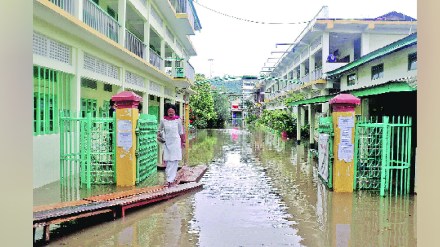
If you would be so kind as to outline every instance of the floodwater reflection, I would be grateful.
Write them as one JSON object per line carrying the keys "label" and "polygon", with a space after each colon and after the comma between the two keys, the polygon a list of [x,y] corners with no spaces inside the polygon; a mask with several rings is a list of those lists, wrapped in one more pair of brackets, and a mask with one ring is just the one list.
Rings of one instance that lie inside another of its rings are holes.
{"label": "floodwater reflection", "polygon": [[[207,130],[198,131],[197,136],[191,143],[189,165],[208,164],[208,170],[201,181],[205,185],[202,190],[129,212],[124,219],[109,221],[72,231],[73,227],[69,224],[63,235],[54,234],[53,240],[48,246],[66,245],[71,246],[313,246],[416,246],[416,201],[414,196],[381,198],[377,193],[365,191],[350,193],[334,193],[326,188],[318,177],[315,161],[308,156],[308,147],[304,145],[297,145],[291,140],[286,141],[274,135],[257,131],[250,132],[236,129],[227,130]],[[37,202],[50,200],[50,196],[44,197],[42,193],[57,194],[47,190],[33,192]],[[163,175],[161,171],[150,183],[162,183]]]}

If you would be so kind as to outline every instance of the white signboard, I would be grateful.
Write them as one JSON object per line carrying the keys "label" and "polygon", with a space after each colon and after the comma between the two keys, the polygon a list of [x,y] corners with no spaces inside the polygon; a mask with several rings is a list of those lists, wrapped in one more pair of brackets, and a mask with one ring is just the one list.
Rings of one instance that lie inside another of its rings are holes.
{"label": "white signboard", "polygon": [[117,123],[117,127],[118,131],[123,132],[131,132],[132,128],[132,124],[131,120],[118,120]]}
{"label": "white signboard", "polygon": [[328,162],[329,158],[328,147],[329,134],[326,134],[320,133],[318,139],[318,172],[322,179],[327,182],[328,180]]}
{"label": "white signboard", "polygon": [[338,126],[340,129],[340,142],[338,146],[338,160],[343,160],[346,162],[350,162],[353,160],[354,146],[352,140],[352,134],[354,126],[354,117],[350,116],[348,117],[338,117]]}
{"label": "white signboard", "polygon": [[342,129],[343,128],[353,128],[354,126],[354,117],[350,116],[346,117],[338,117],[338,127]]}
{"label": "white signboard", "polygon": [[117,145],[118,147],[122,147],[125,151],[128,151],[132,146],[132,121],[130,120],[118,120],[117,123]]}
{"label": "white signboard", "polygon": [[118,132],[117,139],[117,146],[121,147],[126,151],[128,151],[132,146],[132,132]]}

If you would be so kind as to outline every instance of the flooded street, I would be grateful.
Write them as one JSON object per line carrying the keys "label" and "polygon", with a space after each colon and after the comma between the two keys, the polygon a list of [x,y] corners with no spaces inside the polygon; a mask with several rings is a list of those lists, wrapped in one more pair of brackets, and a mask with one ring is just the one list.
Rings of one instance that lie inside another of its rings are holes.
{"label": "flooded street", "polygon": [[[47,246],[259,246],[416,246],[416,196],[396,197],[381,197],[376,193],[365,191],[350,193],[332,193],[318,179],[315,161],[309,158],[307,147],[295,144],[292,140],[284,141],[269,133],[230,129],[228,130],[199,130],[195,139],[190,142],[190,166],[206,164],[208,169],[201,181],[204,185],[202,190],[197,191],[146,207],[128,211],[126,217],[112,220],[105,216],[98,218],[93,222],[80,222],[64,225],[53,230],[52,239]],[[34,190],[34,205],[47,204],[65,200],[61,194],[66,195],[70,198],[81,197],[114,191],[115,187],[108,187],[95,188],[90,192],[79,191],[61,192],[57,183]],[[145,182],[144,186],[164,183],[164,171],[159,171],[157,175]]]}

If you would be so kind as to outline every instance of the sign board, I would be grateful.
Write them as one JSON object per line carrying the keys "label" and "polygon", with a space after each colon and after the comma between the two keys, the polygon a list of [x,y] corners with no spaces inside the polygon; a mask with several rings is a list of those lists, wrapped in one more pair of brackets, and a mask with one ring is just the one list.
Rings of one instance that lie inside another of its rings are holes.
{"label": "sign board", "polygon": [[118,120],[117,123],[117,145],[118,147],[122,147],[125,151],[128,151],[132,146],[132,121],[130,120]]}
{"label": "sign board", "polygon": [[318,172],[322,179],[326,182],[328,182],[328,178],[329,160],[329,134],[321,133],[320,132],[318,139]]}

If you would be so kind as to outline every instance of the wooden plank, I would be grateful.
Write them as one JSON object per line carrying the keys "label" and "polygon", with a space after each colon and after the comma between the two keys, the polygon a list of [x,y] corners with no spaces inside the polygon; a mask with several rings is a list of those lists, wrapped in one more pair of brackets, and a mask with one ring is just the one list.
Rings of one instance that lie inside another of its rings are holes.
{"label": "wooden plank", "polygon": [[183,173],[183,174],[180,180],[181,183],[196,182],[198,182],[207,170],[207,166],[205,165],[198,165],[200,166],[189,167],[185,167],[182,169]]}
{"label": "wooden plank", "polygon": [[[167,190],[173,190],[171,191],[164,191],[163,193],[159,193],[159,195],[155,195],[154,197],[146,199],[147,198],[137,200],[136,196],[129,201],[123,202],[121,202],[121,216],[124,217],[125,215],[125,210],[130,208],[137,207],[138,207],[156,202],[165,200],[176,197],[183,194],[188,193],[201,187],[203,185],[201,184],[192,184],[194,185],[189,185],[189,187],[186,185],[179,185]],[[184,188],[179,188],[179,187],[183,187]]]}
{"label": "wooden plank", "polygon": [[161,190],[165,187],[162,185],[157,185],[159,186],[155,186],[140,188],[129,190],[118,192],[106,194],[84,198],[84,200],[96,202],[103,201],[107,201],[133,196],[138,194],[149,193],[153,193]]}
{"label": "wooden plank", "polygon": [[87,204],[91,202],[84,200],[79,200],[77,201],[73,201],[56,203],[54,204],[44,205],[34,206],[33,208],[33,212],[38,212],[43,211],[50,210],[67,207],[73,206],[77,206]]}
{"label": "wooden plank", "polygon": [[100,214],[112,212],[114,211],[111,209],[102,209],[104,210],[99,210],[91,212],[83,213],[78,215],[66,217],[67,218],[60,218],[53,220],[49,220],[51,221],[37,223],[33,224],[33,228],[47,226],[53,224],[59,224],[70,221],[86,217],[88,217]]}

